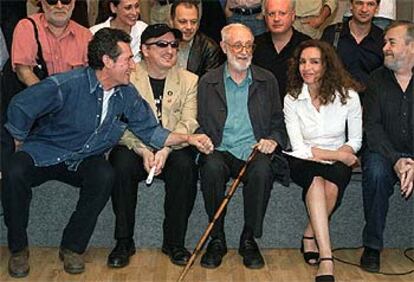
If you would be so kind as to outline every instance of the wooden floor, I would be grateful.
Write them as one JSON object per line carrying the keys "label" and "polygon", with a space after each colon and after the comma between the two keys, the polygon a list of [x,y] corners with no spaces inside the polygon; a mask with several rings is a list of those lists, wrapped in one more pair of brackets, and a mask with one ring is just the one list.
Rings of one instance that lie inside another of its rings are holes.
{"label": "wooden floor", "polygon": [[[0,281],[39,281],[43,282],[58,281],[174,281],[178,278],[183,268],[171,264],[168,258],[158,249],[140,249],[132,258],[129,266],[119,270],[109,269],[106,265],[106,259],[110,249],[92,248],[85,254],[86,266],[85,273],[78,275],[69,275],[63,271],[62,263],[58,260],[56,248],[30,248],[30,259],[31,271],[28,277],[23,279],[14,279],[9,277],[7,271],[7,264],[9,253],[3,245],[0,249]],[[241,258],[235,250],[230,250],[224,259],[222,266],[215,270],[208,270],[199,266],[199,257],[184,281],[219,281],[232,282],[269,281],[292,282],[313,281],[317,268],[306,265],[303,261],[301,255],[297,249],[268,249],[262,251],[266,261],[266,266],[260,270],[248,270],[242,264]],[[336,262],[336,281],[359,281],[363,282],[378,281],[397,281],[414,282],[414,274],[403,276],[387,276],[370,274],[355,267]],[[403,272],[414,268],[414,264],[405,258],[401,250],[387,249],[382,254],[382,271],[393,272]],[[342,251],[334,254],[339,257],[357,263],[362,250],[356,251]],[[414,256],[413,251],[409,255]]]}

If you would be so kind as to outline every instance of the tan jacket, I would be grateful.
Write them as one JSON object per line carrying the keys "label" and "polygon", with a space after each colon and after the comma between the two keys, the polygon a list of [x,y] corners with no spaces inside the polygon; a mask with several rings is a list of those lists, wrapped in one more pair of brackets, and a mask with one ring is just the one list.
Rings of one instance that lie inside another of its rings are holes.
{"label": "tan jacket", "polygon": [[[332,24],[332,21],[335,17],[335,11],[337,7],[338,0],[297,0],[295,9],[296,17],[295,21],[294,21],[293,25],[296,30],[301,32],[309,36],[314,39],[318,39],[322,36],[323,31],[328,25]],[[325,23],[321,25],[318,29],[314,29],[307,24],[303,24],[302,21],[304,18],[314,16],[319,16],[323,7],[323,6],[327,5],[331,11],[331,16],[327,19]]]}
{"label": "tan jacket", "polygon": [[321,10],[324,5],[326,5],[330,8],[331,12],[333,15],[337,7],[338,1],[339,0],[297,0],[295,10],[296,16],[300,17],[317,16],[319,15]]}
{"label": "tan jacket", "polygon": [[[167,75],[163,94],[162,107],[162,123],[164,127],[176,133],[191,134],[199,127],[196,119],[197,115],[197,96],[198,76],[186,70],[176,67],[169,70]],[[145,61],[136,64],[136,70],[131,76],[131,82],[137,89],[139,93],[148,103],[156,117],[156,107],[153,92],[150,83]],[[152,150],[128,130],[127,130],[121,139],[120,144],[127,146],[130,150],[145,147]],[[189,144],[183,144],[173,148],[178,149],[188,145]]]}

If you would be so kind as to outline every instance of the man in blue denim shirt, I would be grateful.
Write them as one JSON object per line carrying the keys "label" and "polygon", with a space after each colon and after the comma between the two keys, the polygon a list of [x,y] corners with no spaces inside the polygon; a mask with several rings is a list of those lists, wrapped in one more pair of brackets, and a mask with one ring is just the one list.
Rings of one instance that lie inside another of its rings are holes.
{"label": "man in blue denim shirt", "polygon": [[155,148],[180,144],[186,142],[197,147],[200,151],[210,153],[213,147],[209,138],[205,135],[190,135],[171,133],[159,125],[147,103],[138,94],[134,87],[129,84],[130,75],[134,68],[133,56],[129,45],[131,37],[122,31],[107,28],[97,32],[88,47],[88,58],[90,67],[52,76],[21,92],[10,103],[6,127],[15,139],[18,150],[11,158],[8,169],[5,174],[5,185],[2,191],[2,200],[5,222],[8,228],[8,243],[11,253],[8,269],[12,277],[24,277],[29,273],[27,228],[31,195],[31,188],[52,179],[62,181],[81,188],[76,209],[64,231],[58,257],[63,261],[65,271],[72,274],[83,272],[85,267],[82,255],[86,248],[95,227],[98,216],[108,200],[114,183],[114,173],[110,164],[102,155],[118,142],[126,127],[145,143]]}

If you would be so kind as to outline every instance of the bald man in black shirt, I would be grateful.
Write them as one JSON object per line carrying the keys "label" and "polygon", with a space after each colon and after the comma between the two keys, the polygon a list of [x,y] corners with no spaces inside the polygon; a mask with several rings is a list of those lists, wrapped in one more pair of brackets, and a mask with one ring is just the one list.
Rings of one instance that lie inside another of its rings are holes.
{"label": "bald man in black shirt", "polygon": [[292,55],[295,48],[302,42],[311,38],[304,34],[295,30],[292,26],[295,16],[295,3],[291,0],[265,0],[263,3],[263,11],[267,27],[269,31],[256,37],[255,40],[256,47],[253,56],[253,63],[266,69],[273,73],[277,80],[279,85],[279,92],[282,104],[283,106],[283,99],[286,94],[288,64],[288,60]]}

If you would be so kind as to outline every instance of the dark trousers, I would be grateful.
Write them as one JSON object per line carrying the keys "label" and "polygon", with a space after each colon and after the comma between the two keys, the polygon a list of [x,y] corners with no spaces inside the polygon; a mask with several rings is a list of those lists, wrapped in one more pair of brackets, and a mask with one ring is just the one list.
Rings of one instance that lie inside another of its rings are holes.
{"label": "dark trousers", "polygon": [[16,73],[13,72],[11,64],[11,60],[9,59],[4,66],[3,71],[1,74],[1,82],[0,87],[1,91],[0,100],[0,119],[1,117],[0,126],[0,145],[1,159],[0,170],[5,171],[8,163],[11,156],[15,151],[13,138],[4,126],[7,121],[7,109],[11,99],[16,94],[20,91],[24,89],[23,85],[18,79]]}
{"label": "dark trousers", "polygon": [[[197,190],[197,171],[195,163],[196,152],[190,146],[182,149],[172,151],[168,157],[162,172],[158,177],[165,182],[165,191],[164,208],[165,218],[163,224],[163,228],[164,244],[179,246],[184,246],[185,236],[189,217],[193,208]],[[144,168],[142,158],[133,151],[124,146],[115,146],[110,154],[109,159],[115,170],[116,174],[116,183],[112,195],[112,199],[113,209],[116,217],[115,232],[115,239],[119,240],[124,239],[132,239],[134,233],[135,219],[135,212],[137,201],[137,195],[138,183],[146,178],[148,175]]]}
{"label": "dark trousers", "polygon": [[362,157],[362,180],[364,213],[366,223],[363,230],[363,245],[374,249],[381,250],[383,247],[383,233],[385,228],[386,218],[389,206],[389,199],[394,191],[394,186],[398,179],[391,162],[380,154],[366,151]]}
{"label": "dark trousers", "polygon": [[110,164],[101,156],[93,156],[85,159],[79,166],[77,171],[71,171],[67,170],[67,166],[63,163],[46,167],[36,167],[31,156],[22,151],[12,154],[8,168],[5,174],[5,186],[2,187],[2,201],[4,212],[5,223],[8,228],[8,242],[10,251],[15,252],[20,251],[28,245],[27,233],[26,231],[28,223],[30,202],[32,197],[32,188],[41,184],[49,180],[58,180],[80,188],[78,201],[75,210],[72,214],[69,221],[64,230],[61,245],[63,247],[78,253],[83,253],[85,250],[95,227],[97,219],[108,200],[114,183],[114,173]]}
{"label": "dark trousers", "polygon": [[13,154],[15,150],[14,146],[14,142],[13,138],[3,125],[4,124],[1,124],[2,128],[0,128],[0,152],[1,158],[0,171],[5,171],[6,169],[12,154]]}
{"label": "dark trousers", "polygon": [[[255,237],[261,237],[262,233],[263,220],[269,200],[274,178],[269,156],[258,152],[255,158],[251,161],[243,178],[241,179],[243,183],[244,213],[244,219],[245,223],[244,230],[248,229],[252,229]],[[230,177],[236,178],[245,162],[235,157],[227,152],[214,151],[212,154],[200,156],[200,168],[201,188],[203,195],[206,211],[211,222],[216,211],[222,202],[226,192],[226,185]],[[224,222],[225,212],[217,221],[211,233],[212,237],[219,237],[224,235]]]}

